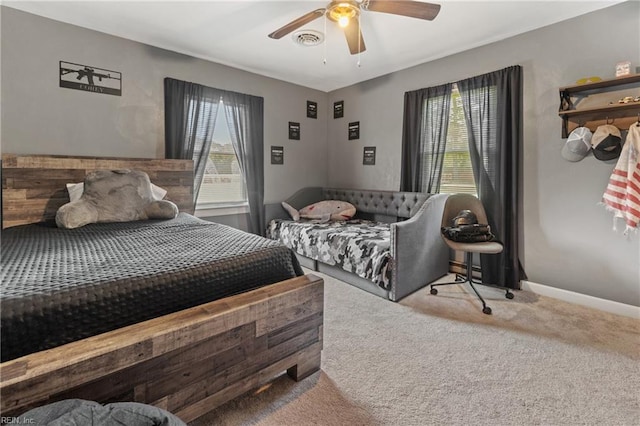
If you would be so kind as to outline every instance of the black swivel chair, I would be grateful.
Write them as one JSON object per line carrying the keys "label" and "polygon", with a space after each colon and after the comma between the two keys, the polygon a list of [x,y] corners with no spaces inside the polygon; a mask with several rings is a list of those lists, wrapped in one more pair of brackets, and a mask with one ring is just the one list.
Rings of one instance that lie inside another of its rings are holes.
{"label": "black swivel chair", "polygon": [[[436,286],[459,284],[468,283],[482,303],[483,307],[482,312],[486,314],[492,314],[491,308],[487,306],[485,301],[475,288],[474,284],[483,284],[474,280],[472,276],[472,265],[473,253],[492,254],[502,253],[503,247],[501,243],[492,241],[467,243],[454,241],[447,238],[443,235],[442,237],[447,245],[454,250],[465,252],[467,273],[466,277],[457,273],[455,282],[432,284],[430,292],[435,296],[438,292]],[[442,219],[442,227],[447,227],[451,226],[455,217],[463,210],[469,210],[476,215],[478,223],[483,224],[487,224],[488,222],[485,210],[480,200],[475,196],[468,194],[453,194],[448,197],[445,203]],[[512,300],[514,296],[507,288],[505,297]]]}

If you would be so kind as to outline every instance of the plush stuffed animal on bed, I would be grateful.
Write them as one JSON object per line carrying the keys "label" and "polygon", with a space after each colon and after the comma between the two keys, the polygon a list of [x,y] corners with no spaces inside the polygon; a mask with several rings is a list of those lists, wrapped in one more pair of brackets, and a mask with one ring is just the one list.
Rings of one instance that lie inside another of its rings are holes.
{"label": "plush stuffed animal on bed", "polygon": [[58,227],[70,229],[77,228],[91,223],[110,222],[125,222],[150,219],[168,219],[176,217],[178,213],[178,208],[171,200],[154,200],[150,179],[146,173],[134,170],[122,169],[124,170],[100,170],[89,173],[85,178],[83,195],[78,199],[65,204],[58,209],[55,220]]}
{"label": "plush stuffed animal on bed", "polygon": [[320,222],[337,221],[342,221],[349,220],[356,214],[356,208],[351,204],[347,202],[335,200],[325,200],[307,206],[298,211],[286,202],[282,202],[282,206],[290,215],[294,221],[298,221],[300,218],[307,219],[316,220]]}

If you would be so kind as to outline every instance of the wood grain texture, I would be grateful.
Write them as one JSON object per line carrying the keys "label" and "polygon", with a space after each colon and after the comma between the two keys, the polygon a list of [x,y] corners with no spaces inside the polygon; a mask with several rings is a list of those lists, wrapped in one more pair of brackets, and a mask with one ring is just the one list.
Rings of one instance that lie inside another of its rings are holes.
{"label": "wood grain texture", "polygon": [[[279,373],[286,371],[297,380],[319,369],[322,344],[323,300],[323,280],[309,274],[252,291],[229,297],[51,349],[29,355],[0,364],[0,415],[6,416],[18,415],[33,407],[68,398],[82,398],[101,402],[132,401],[152,404],[173,412],[187,422],[198,417],[219,405],[270,380]],[[52,220],[58,208],[69,201],[65,183],[81,182],[89,171],[101,169],[134,169],[146,171],[152,182],[168,190],[166,198],[176,203],[181,211],[193,212],[193,161],[2,154],[2,227]]]}
{"label": "wood grain texture", "polygon": [[299,380],[319,370],[322,345],[323,303],[324,282],[316,276],[306,275],[147,321],[55,348],[29,355],[0,364],[0,395],[2,416],[18,415],[32,407],[68,398],[82,398],[101,402],[132,401],[152,404],[170,411],[188,422],[239,395],[266,383],[286,370],[293,379]]}
{"label": "wood grain texture", "polygon": [[109,158],[2,154],[2,228],[24,224],[54,220],[58,208],[69,201],[65,184],[83,182],[87,173],[101,169],[134,169],[144,171],[149,175],[151,182],[167,190],[167,194],[165,198],[177,204],[180,211],[194,213],[193,194],[193,161],[187,160]]}

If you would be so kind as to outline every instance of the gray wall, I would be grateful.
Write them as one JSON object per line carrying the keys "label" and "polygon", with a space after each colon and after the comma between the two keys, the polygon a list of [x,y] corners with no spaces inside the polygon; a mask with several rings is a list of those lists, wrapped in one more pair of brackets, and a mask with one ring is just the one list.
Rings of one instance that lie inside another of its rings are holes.
{"label": "gray wall", "polygon": [[[330,93],[329,105],[338,100],[345,101],[345,118],[328,121],[329,186],[398,190],[400,181],[403,92],[458,80],[518,64],[524,69],[524,265],[530,281],[614,301],[640,306],[640,232],[627,237],[612,230],[612,214],[598,205],[614,165],[596,160],[592,155],[578,163],[569,163],[562,159],[560,151],[565,141],[561,137],[561,120],[558,115],[559,87],[571,84],[581,77],[596,76],[613,79],[615,63],[629,59],[634,67],[640,65],[640,2],[628,2],[483,47],[417,66]],[[378,147],[376,166],[362,166],[362,148],[369,145]],[[361,121],[361,139],[354,141],[347,140],[346,126],[349,121]]]}
{"label": "gray wall", "polygon": [[[579,163],[569,163],[560,158],[561,147],[558,88],[586,76],[612,77],[615,63],[627,59],[640,66],[639,2],[629,2],[484,47],[404,70],[328,94],[81,28],[30,15],[5,7],[1,7],[1,152],[162,158],[164,148],[162,79],[167,76],[265,97],[265,202],[281,201],[302,187],[321,185],[395,190],[399,188],[403,92],[461,79],[516,64],[523,65],[525,82],[524,201],[524,263],[530,281],[624,303],[640,306],[640,235],[636,233],[627,238],[612,230],[612,215],[598,205],[613,166],[590,157]],[[116,97],[58,88],[58,60],[82,63],[123,72],[123,97]],[[268,153],[269,145],[285,145],[285,166],[270,166]],[[302,122],[302,141],[287,140],[287,121]],[[362,147],[377,146],[376,166],[362,166]],[[354,141],[347,141],[347,122],[361,121],[361,138]],[[317,121],[305,118],[306,99],[318,101],[319,115]],[[345,100],[345,118],[333,120],[331,108],[334,101]],[[240,225],[244,219],[240,217],[223,219]]]}
{"label": "gray wall", "polygon": [[[327,97],[326,93],[153,47],[139,43],[47,19],[2,6],[1,24],[2,152],[9,153],[164,158],[164,116],[163,77],[171,77],[223,89],[265,97],[265,202],[281,201],[302,186],[325,185],[327,180],[326,115]],[[122,73],[122,96],[112,96],[61,88],[58,83],[58,68],[60,60],[106,68]],[[285,164],[280,166],[270,165],[269,149],[271,145],[285,146]],[[288,121],[301,122],[301,141],[288,141]],[[316,120],[306,118],[306,100],[318,101],[319,116]]]}

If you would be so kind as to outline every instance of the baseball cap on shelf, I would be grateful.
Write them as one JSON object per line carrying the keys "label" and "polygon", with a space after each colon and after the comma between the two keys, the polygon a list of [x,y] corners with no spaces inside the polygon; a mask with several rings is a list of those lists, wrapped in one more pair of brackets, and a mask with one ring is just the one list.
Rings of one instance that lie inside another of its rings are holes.
{"label": "baseball cap on shelf", "polygon": [[578,127],[571,132],[567,139],[567,141],[563,147],[561,153],[565,160],[573,162],[581,161],[589,152],[591,148],[592,133],[587,127]]}
{"label": "baseball cap on shelf", "polygon": [[622,140],[620,130],[615,126],[608,124],[599,126],[593,134],[591,140],[594,156],[598,159],[604,161],[615,159],[619,156],[622,150]]}

